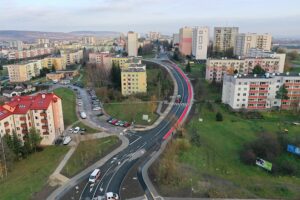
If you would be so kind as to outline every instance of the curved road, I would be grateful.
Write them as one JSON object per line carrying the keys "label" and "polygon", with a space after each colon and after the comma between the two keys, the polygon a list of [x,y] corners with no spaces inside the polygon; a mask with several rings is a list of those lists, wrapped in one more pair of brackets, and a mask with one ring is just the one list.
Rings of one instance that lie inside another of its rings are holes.
{"label": "curved road", "polygon": [[[178,87],[178,93],[182,98],[180,104],[174,104],[170,111],[164,119],[159,125],[152,129],[145,131],[134,132],[128,131],[125,134],[129,141],[128,147],[114,157],[110,159],[103,165],[99,167],[102,173],[101,178],[96,184],[92,185],[88,183],[88,178],[89,174],[87,174],[82,178],[78,184],[84,185],[81,189],[79,199],[88,200],[98,196],[103,196],[108,192],[114,192],[119,194],[121,184],[127,173],[130,169],[141,157],[151,155],[151,153],[159,149],[163,141],[169,137],[174,130],[174,124],[182,122],[188,113],[191,106],[191,101],[193,94],[192,88],[188,79],[178,66],[168,61],[156,60],[152,60],[152,61],[169,68],[171,72],[176,80]],[[55,199],[70,199],[68,191],[75,188],[68,188]],[[139,180],[145,191],[145,193],[149,199],[153,199],[145,184],[143,184],[143,180]]]}

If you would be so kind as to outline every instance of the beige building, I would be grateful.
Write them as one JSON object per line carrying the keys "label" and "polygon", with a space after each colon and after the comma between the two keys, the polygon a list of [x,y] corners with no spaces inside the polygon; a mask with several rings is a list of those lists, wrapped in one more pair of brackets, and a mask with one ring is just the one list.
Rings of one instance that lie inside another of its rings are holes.
{"label": "beige building", "polygon": [[52,69],[53,65],[54,66],[56,70],[62,70],[66,69],[66,59],[65,61],[64,57],[59,57],[49,56],[51,57],[47,57],[41,60],[42,64],[42,68],[45,68]]}
{"label": "beige building", "polygon": [[249,53],[250,49],[259,49],[263,51],[271,51],[272,45],[272,35],[270,34],[265,34],[247,33],[241,33],[243,34],[238,34],[236,38],[236,41],[234,49],[234,54],[238,56],[245,56]]}
{"label": "beige building", "polygon": [[199,59],[203,60],[207,59],[207,51],[209,43],[209,28],[207,27],[195,27],[194,29],[193,27],[192,42],[192,55],[196,58],[194,59]]}
{"label": "beige building", "polygon": [[184,27],[180,29],[179,34],[179,49],[180,53],[186,56],[187,55],[191,55],[192,51],[192,37],[193,29],[189,27]]}
{"label": "beige building", "polygon": [[[300,74],[278,73],[267,73],[264,75],[243,75],[239,74],[235,75],[225,75],[223,83],[222,102],[229,105],[233,109],[261,110],[274,108],[275,107],[283,109],[300,109]],[[287,96],[288,98],[284,100],[278,99],[276,97],[276,93],[281,87],[285,87],[288,91]]]}
{"label": "beige building", "polygon": [[61,50],[61,57],[66,60],[66,65],[78,64],[83,58],[83,50],[69,51],[71,50]]}
{"label": "beige building", "polygon": [[148,36],[151,41],[159,40],[161,37],[161,33],[159,32],[151,32],[153,31],[149,32]]}
{"label": "beige building", "polygon": [[31,78],[35,77],[40,75],[40,71],[42,68],[41,61],[39,60],[32,60],[34,61],[25,62],[16,64],[6,65],[3,67],[8,69],[8,73],[10,82],[23,82],[31,80]]}
{"label": "beige building", "polygon": [[16,133],[18,137],[22,140],[26,134],[28,134],[31,128],[35,128],[42,138],[41,145],[51,145],[54,141],[57,136],[61,135],[64,130],[63,114],[62,109],[62,103],[60,97],[52,93],[47,94],[38,94],[34,96],[19,96],[13,97],[11,101],[7,103],[0,107],[0,135]]}
{"label": "beige building", "polygon": [[252,71],[256,65],[260,65],[266,72],[273,73],[281,73],[284,71],[285,55],[286,54],[274,54],[273,57],[257,58],[232,59],[207,59],[206,66],[206,80],[211,81],[216,80],[214,81],[220,82],[223,80],[223,76],[226,74],[234,74],[235,71],[241,74],[247,74],[252,73]]}
{"label": "beige building", "polygon": [[113,57],[112,59],[112,63],[116,66],[118,66],[122,68],[124,64],[128,61],[129,58],[127,57]]}
{"label": "beige building", "polygon": [[121,71],[121,87],[122,95],[126,96],[138,93],[146,93],[147,91],[147,82],[146,65],[140,64],[132,64],[127,67],[122,68]]}
{"label": "beige building", "polygon": [[98,53],[90,53],[89,56],[89,62],[91,63],[95,63],[99,66],[105,68],[107,70],[111,70],[112,66],[112,55],[108,52],[100,52]]}
{"label": "beige building", "polygon": [[64,70],[60,71],[53,72],[46,74],[47,81],[48,80],[52,80],[52,81],[56,80],[59,81],[63,79],[74,79],[72,78],[78,75],[79,75],[79,71],[77,70]]}
{"label": "beige building", "polygon": [[95,45],[96,43],[96,38],[93,36],[84,36],[82,39],[82,43],[85,45]]}
{"label": "beige building", "polygon": [[129,31],[127,35],[127,44],[126,44],[128,56],[135,56],[133,57],[137,56],[138,50],[138,34],[134,32],[130,31]]}
{"label": "beige building", "polygon": [[230,49],[233,49],[235,45],[236,41],[236,36],[238,35],[239,29],[238,27],[215,27],[214,30],[214,45],[213,47],[215,52],[224,52]]}

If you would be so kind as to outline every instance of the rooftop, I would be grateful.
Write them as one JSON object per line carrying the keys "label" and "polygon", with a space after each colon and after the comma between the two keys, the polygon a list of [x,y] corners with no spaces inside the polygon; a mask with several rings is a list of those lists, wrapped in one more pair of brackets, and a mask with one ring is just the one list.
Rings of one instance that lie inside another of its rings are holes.
{"label": "rooftop", "polygon": [[273,73],[257,74],[242,74],[230,75],[233,77],[239,79],[253,79],[255,78],[260,79],[265,78],[263,79],[268,79],[276,77],[299,77],[300,80],[300,73],[291,73],[287,72],[285,73]]}

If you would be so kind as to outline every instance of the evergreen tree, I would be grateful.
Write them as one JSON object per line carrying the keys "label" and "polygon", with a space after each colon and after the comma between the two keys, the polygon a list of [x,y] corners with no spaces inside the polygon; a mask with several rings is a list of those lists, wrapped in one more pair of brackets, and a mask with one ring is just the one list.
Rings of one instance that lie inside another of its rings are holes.
{"label": "evergreen tree", "polygon": [[254,73],[252,74],[257,74],[262,75],[260,74],[265,74],[266,71],[258,64],[254,67],[254,68],[252,72]]}
{"label": "evergreen tree", "polygon": [[141,56],[143,52],[143,50],[141,46],[139,46],[138,51],[138,55]]}
{"label": "evergreen tree", "polygon": [[17,158],[18,160],[22,155],[22,141],[20,140],[14,130],[12,137],[12,141],[13,147],[12,151],[13,151]]}
{"label": "evergreen tree", "polygon": [[31,146],[32,149],[35,153],[36,151],[38,146],[39,146],[42,139],[42,137],[41,137],[39,132],[34,128],[31,128],[29,131],[29,139]]}
{"label": "evergreen tree", "polygon": [[288,95],[286,94],[288,94],[288,90],[286,88],[284,83],[279,89],[280,90],[276,91],[276,97],[275,95],[276,99],[285,100],[289,99]]}

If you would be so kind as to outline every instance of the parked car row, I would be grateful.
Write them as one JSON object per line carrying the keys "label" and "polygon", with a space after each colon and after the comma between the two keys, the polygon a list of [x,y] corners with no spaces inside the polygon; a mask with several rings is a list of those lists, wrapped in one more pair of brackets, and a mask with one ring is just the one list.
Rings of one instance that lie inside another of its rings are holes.
{"label": "parked car row", "polygon": [[100,101],[97,97],[95,91],[92,89],[87,89],[88,92],[91,97],[92,110],[95,111],[101,111],[102,109],[102,107]]}
{"label": "parked car row", "polygon": [[131,124],[130,123],[126,121],[122,121],[111,117],[111,118],[108,119],[107,122],[113,125],[118,126],[125,127],[129,127]]}
{"label": "parked car row", "polygon": [[81,128],[77,126],[78,127],[72,128],[71,129],[70,127],[69,132],[75,134],[81,133],[79,134],[84,134],[86,130],[86,128]]}

